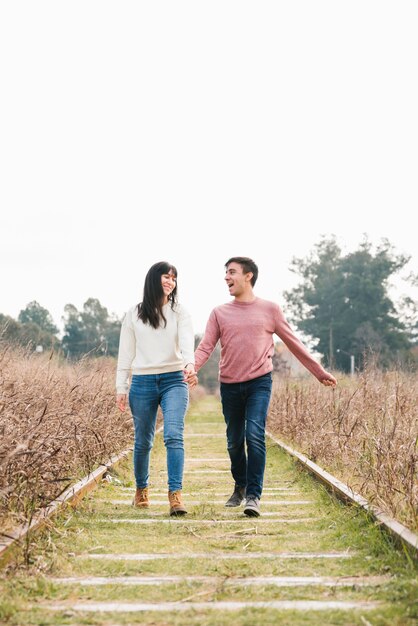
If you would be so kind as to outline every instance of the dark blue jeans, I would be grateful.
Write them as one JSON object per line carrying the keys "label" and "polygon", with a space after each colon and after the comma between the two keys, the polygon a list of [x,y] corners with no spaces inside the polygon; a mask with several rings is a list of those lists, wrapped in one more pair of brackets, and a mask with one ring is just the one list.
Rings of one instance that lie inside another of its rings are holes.
{"label": "dark blue jeans", "polygon": [[169,491],[182,490],[184,462],[184,445],[183,441],[184,421],[189,401],[188,386],[184,379],[183,371],[150,375],[133,375],[129,393],[129,401],[134,423],[135,434],[134,449],[134,469],[136,484],[138,488],[148,487],[150,453],[153,445],[158,407],[161,406],[164,422],[164,440],[167,456],[168,487]]}
{"label": "dark blue jeans", "polygon": [[269,373],[255,379],[240,383],[221,383],[220,388],[223,413],[226,425],[227,445],[231,463],[231,472],[236,484],[241,487],[245,486],[247,496],[261,497],[266,460],[265,429],[266,419],[270,401],[272,386],[272,375]]}

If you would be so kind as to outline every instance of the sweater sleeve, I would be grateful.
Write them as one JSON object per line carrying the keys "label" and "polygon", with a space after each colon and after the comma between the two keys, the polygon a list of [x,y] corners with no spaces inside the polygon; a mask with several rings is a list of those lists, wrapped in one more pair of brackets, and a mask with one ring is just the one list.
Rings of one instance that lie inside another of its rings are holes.
{"label": "sweater sleeve", "polygon": [[116,379],[116,389],[118,394],[127,394],[129,385],[129,379],[132,362],[135,356],[136,350],[136,343],[134,330],[132,322],[131,311],[127,312],[123,320],[121,328],[119,346]]}
{"label": "sweater sleeve", "polygon": [[327,374],[323,367],[314,359],[301,341],[296,336],[292,330],[288,322],[285,318],[281,308],[277,305],[275,328],[275,332],[284,343],[305,368],[320,381],[325,378]]}
{"label": "sweater sleeve", "polygon": [[182,306],[179,313],[178,328],[178,334],[179,346],[183,359],[183,365],[192,364],[194,365],[195,360],[194,355],[194,334],[192,320],[190,315]]}
{"label": "sweater sleeve", "polygon": [[214,309],[211,313],[207,323],[204,335],[196,349],[195,354],[195,368],[197,372],[207,361],[215,348],[217,343],[220,338],[220,330],[216,315],[216,311]]}

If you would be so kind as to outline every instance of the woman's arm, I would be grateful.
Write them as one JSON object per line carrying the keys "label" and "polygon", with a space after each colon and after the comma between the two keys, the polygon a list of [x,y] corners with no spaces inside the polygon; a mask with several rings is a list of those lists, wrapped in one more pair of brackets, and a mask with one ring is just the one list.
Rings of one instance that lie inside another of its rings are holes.
{"label": "woman's arm", "polygon": [[118,395],[126,395],[129,387],[129,379],[132,362],[135,356],[136,350],[136,343],[135,334],[132,321],[132,312],[128,311],[123,320],[121,328],[119,346],[117,366],[116,377],[116,389]]}

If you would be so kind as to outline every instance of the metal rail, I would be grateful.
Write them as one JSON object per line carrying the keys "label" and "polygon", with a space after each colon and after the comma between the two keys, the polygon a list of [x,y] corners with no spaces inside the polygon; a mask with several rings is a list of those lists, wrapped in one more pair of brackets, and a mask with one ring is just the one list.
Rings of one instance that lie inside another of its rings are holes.
{"label": "metal rail", "polygon": [[118,454],[112,456],[106,463],[102,464],[95,470],[67,489],[56,499],[47,506],[39,510],[33,517],[31,521],[14,529],[9,533],[3,533],[0,537],[0,562],[7,556],[10,550],[24,540],[29,533],[39,529],[55,514],[66,504],[73,506],[88,493],[92,490],[97,487],[104,475],[115,465],[126,457],[131,452],[132,447]]}
{"label": "metal rail", "polygon": [[[100,464],[98,468],[67,489],[56,499],[47,506],[37,512],[33,517],[30,522],[18,527],[7,533],[0,533],[0,565],[7,557],[9,552],[26,538],[30,532],[38,530],[55,514],[66,504],[73,506],[88,493],[97,487],[104,475],[113,467],[131,453],[133,447],[130,447],[118,454],[112,455],[106,463]],[[162,432],[163,427],[162,425],[157,428],[156,433]]]}
{"label": "metal rail", "polygon": [[355,492],[345,484],[302,454],[280,440],[270,432],[266,431],[267,436],[278,445],[283,450],[302,464],[302,466],[306,469],[325,485],[340,499],[346,502],[358,505],[366,511],[399,542],[407,547],[416,558],[418,555],[418,536],[400,522],[389,516],[374,505],[370,504],[363,496]]}
{"label": "metal rail", "polygon": [[[365,510],[400,543],[405,545],[414,556],[418,557],[418,536],[398,521],[392,518],[370,503],[362,496],[356,492],[305,456],[280,440],[270,432],[266,431],[267,436],[284,451],[296,460],[317,479],[328,487],[338,498],[361,507]],[[91,473],[66,490],[48,506],[38,512],[29,523],[17,528],[0,538],[0,563],[12,548],[18,544],[31,532],[40,528],[66,504],[74,505],[88,493],[99,485],[100,481],[109,470],[131,453],[132,447],[120,453],[111,457],[107,463],[101,465]],[[157,432],[161,431],[163,427],[159,427]]]}

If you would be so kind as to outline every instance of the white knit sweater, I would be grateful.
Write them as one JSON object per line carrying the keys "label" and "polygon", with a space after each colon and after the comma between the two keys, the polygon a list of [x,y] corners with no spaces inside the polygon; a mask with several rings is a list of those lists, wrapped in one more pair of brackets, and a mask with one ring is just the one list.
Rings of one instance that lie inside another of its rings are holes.
{"label": "white knit sweater", "polygon": [[116,389],[118,394],[124,394],[128,392],[130,375],[137,375],[158,374],[182,370],[189,363],[194,364],[194,335],[191,317],[184,307],[177,303],[173,311],[170,302],[163,307],[163,312],[167,322],[166,327],[162,325],[155,330],[150,324],[144,324],[137,316],[137,306],[132,307],[126,314],[122,323],[120,338],[116,378]]}

